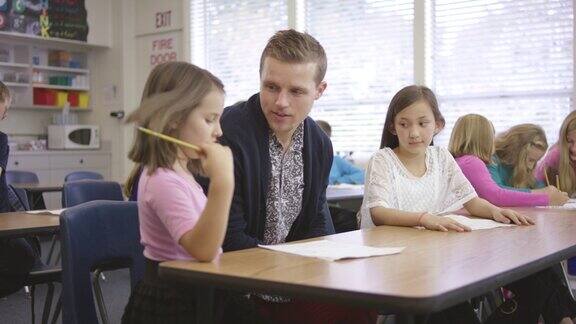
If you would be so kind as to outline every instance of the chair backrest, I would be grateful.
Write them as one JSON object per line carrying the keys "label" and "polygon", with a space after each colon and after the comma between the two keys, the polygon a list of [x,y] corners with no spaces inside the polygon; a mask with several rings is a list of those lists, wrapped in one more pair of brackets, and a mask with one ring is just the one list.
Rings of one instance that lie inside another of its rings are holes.
{"label": "chair backrest", "polygon": [[62,201],[63,207],[70,207],[90,201],[97,200],[102,200],[123,201],[124,199],[121,187],[119,183],[111,181],[93,180],[81,180],[79,181],[65,182],[63,186]]}
{"label": "chair backrest", "polygon": [[39,179],[36,173],[28,171],[7,170],[6,173],[6,180],[7,184],[15,184],[22,183],[31,184],[35,184],[39,183]]}
{"label": "chair backrest", "polygon": [[144,263],[143,248],[140,242],[137,202],[93,201],[64,210],[60,217],[60,233],[62,245],[62,291],[63,323],[83,324],[87,323],[98,323],[94,302],[91,281],[91,270],[102,264],[106,264],[112,262],[130,268],[131,284],[132,289],[142,277],[144,272]]}
{"label": "chair backrest", "polygon": [[102,175],[96,172],[88,171],[76,171],[66,175],[64,182],[83,180],[102,180],[104,179]]}
{"label": "chair backrest", "polygon": [[[11,204],[15,210],[22,210],[26,211],[30,210],[30,206],[27,195],[26,190],[19,188],[17,188],[11,185],[8,185],[9,193],[9,200],[16,200],[14,201],[10,201]],[[15,208],[15,206],[19,204],[20,206],[21,204],[21,208]],[[11,197],[11,194],[13,194],[14,198]]]}

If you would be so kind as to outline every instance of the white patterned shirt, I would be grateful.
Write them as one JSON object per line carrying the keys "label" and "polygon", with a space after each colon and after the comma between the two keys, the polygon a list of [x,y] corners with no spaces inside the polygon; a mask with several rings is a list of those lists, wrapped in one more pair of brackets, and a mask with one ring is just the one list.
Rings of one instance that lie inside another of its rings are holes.
{"label": "white patterned shirt", "polygon": [[361,228],[375,227],[370,214],[370,208],[381,207],[411,212],[429,212],[433,214],[445,213],[462,208],[463,204],[478,196],[473,187],[464,175],[447,149],[440,147],[431,146],[426,149],[426,172],[422,177],[416,177],[410,173],[390,148],[384,148],[375,153],[367,166],[364,197],[361,209]]}

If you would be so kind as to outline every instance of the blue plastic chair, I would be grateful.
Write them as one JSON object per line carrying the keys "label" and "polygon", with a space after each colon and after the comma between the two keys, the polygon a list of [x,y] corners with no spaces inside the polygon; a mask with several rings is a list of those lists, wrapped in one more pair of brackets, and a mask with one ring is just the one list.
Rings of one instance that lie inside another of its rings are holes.
{"label": "blue plastic chair", "polygon": [[39,183],[39,179],[36,173],[28,171],[7,170],[6,173],[6,180],[7,184],[35,184]]}
{"label": "blue plastic chair", "polygon": [[[62,272],[60,267],[54,266],[48,266],[40,261],[38,261],[29,273],[23,285],[30,287],[31,318],[31,322],[35,324],[35,291],[36,285],[43,284],[47,284],[48,288],[46,295],[44,307],[42,314],[42,323],[48,323],[55,289],[54,284],[56,282],[61,282],[61,276]],[[20,208],[26,211],[30,210],[27,195],[25,189],[14,188],[11,184],[8,187],[8,195],[14,195],[20,204]],[[38,238],[34,236],[25,238],[34,250],[40,255],[41,253],[41,246]],[[60,312],[61,301],[59,297],[53,316],[53,323],[55,323]]]}
{"label": "blue plastic chair", "polygon": [[18,199],[24,210],[29,211],[30,209],[30,204],[28,199],[27,194],[25,189],[17,188],[11,185],[9,185],[10,190],[15,194]]}
{"label": "blue plastic chair", "polygon": [[104,178],[102,175],[96,172],[88,171],[78,171],[67,174],[64,181],[67,182],[71,181],[86,180],[103,180]]}
{"label": "blue plastic chair", "polygon": [[[36,173],[29,171],[6,170],[6,180],[7,184],[39,184],[39,179]],[[43,198],[42,193],[28,193],[29,204],[32,209],[47,209]]]}
{"label": "blue plastic chair", "polygon": [[[98,323],[91,286],[91,269],[113,262],[117,267],[130,268],[131,284],[132,289],[142,277],[144,272],[144,263],[143,248],[140,242],[137,202],[92,201],[65,210],[60,217],[60,229],[63,253],[62,258],[63,323],[85,324]],[[107,322],[107,318],[102,318],[103,322]]]}
{"label": "blue plastic chair", "polygon": [[121,187],[119,183],[111,181],[93,180],[82,180],[78,181],[66,182],[63,187],[63,207],[70,207],[90,201],[97,200],[102,200],[123,201],[124,199]]}

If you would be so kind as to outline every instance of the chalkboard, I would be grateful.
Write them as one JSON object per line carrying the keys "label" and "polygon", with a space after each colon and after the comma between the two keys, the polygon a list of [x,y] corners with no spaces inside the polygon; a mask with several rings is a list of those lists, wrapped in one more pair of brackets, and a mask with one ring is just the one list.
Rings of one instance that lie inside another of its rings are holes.
{"label": "chalkboard", "polygon": [[83,41],[86,41],[89,30],[87,20],[87,12],[85,8],[85,0],[0,0],[0,30],[10,32],[22,33],[49,38],[59,38]]}

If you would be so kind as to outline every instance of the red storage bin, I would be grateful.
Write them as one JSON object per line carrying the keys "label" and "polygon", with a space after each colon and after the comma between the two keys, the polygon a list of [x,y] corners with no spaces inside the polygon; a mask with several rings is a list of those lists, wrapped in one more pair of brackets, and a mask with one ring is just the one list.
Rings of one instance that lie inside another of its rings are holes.
{"label": "red storage bin", "polygon": [[55,95],[55,91],[49,89],[39,88],[34,88],[33,93],[33,101],[34,105],[46,105],[51,106],[55,105],[55,101],[56,97]]}
{"label": "red storage bin", "polygon": [[70,91],[68,94],[68,102],[69,102],[71,107],[78,107],[79,103],[79,93],[74,91]]}

